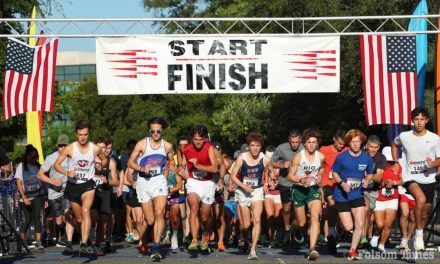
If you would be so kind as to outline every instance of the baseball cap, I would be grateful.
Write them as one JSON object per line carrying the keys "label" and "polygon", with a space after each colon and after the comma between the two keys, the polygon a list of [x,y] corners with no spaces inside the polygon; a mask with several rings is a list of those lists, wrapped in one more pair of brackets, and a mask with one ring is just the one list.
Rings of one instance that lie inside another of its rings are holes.
{"label": "baseball cap", "polygon": [[69,143],[69,137],[67,135],[63,134],[59,135],[59,136],[57,140],[57,143],[55,144],[60,145],[68,145]]}

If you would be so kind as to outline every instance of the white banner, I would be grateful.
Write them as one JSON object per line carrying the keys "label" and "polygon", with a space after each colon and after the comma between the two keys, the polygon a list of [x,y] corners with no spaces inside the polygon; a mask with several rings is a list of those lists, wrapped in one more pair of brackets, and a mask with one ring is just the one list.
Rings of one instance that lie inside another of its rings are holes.
{"label": "white banner", "polygon": [[229,37],[207,36],[202,37],[190,36],[183,37],[99,38],[96,41],[96,50],[98,93],[104,95],[141,94],[166,94],[183,93],[187,94],[208,93],[314,93],[339,92],[340,66],[340,37]]}

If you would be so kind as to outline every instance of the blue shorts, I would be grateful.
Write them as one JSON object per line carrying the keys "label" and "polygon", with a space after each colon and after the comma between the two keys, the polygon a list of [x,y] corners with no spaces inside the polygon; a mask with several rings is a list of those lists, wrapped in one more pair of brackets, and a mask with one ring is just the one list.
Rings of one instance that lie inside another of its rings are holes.
{"label": "blue shorts", "polygon": [[233,217],[238,219],[237,204],[235,201],[225,201],[224,204],[224,208],[231,212],[233,215]]}

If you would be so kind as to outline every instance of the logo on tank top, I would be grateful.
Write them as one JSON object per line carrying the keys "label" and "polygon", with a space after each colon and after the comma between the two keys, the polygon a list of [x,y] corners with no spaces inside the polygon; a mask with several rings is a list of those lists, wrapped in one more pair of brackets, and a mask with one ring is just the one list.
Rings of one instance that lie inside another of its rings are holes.
{"label": "logo on tank top", "polygon": [[87,167],[89,165],[89,161],[87,160],[78,160],[77,163],[79,167],[84,168],[82,167]]}
{"label": "logo on tank top", "polygon": [[360,171],[364,171],[367,167],[367,165],[365,164],[359,164],[358,167],[359,172]]}

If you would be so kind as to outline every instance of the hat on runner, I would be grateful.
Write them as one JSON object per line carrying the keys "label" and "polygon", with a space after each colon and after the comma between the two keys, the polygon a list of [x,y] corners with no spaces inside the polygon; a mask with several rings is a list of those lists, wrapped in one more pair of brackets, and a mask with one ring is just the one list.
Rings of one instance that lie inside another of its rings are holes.
{"label": "hat on runner", "polygon": [[247,144],[243,144],[241,147],[240,152],[243,153],[248,151],[249,149],[248,145]]}
{"label": "hat on runner", "polygon": [[387,146],[383,148],[382,153],[385,156],[387,161],[394,161],[392,156],[391,147],[389,146]]}
{"label": "hat on runner", "polygon": [[63,134],[59,135],[59,136],[57,140],[57,143],[55,144],[60,145],[68,145],[69,143],[69,137],[67,135]]}

